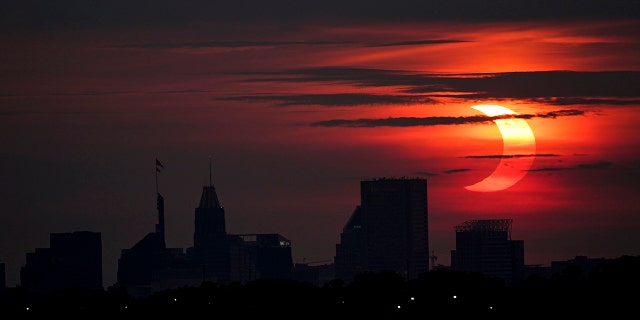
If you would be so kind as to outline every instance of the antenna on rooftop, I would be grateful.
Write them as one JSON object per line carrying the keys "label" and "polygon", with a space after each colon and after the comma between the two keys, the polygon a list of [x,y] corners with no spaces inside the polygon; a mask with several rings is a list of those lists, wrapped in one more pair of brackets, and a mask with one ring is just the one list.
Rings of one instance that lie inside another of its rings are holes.
{"label": "antenna on rooftop", "polygon": [[210,154],[209,159],[209,186],[212,186],[212,158]]}

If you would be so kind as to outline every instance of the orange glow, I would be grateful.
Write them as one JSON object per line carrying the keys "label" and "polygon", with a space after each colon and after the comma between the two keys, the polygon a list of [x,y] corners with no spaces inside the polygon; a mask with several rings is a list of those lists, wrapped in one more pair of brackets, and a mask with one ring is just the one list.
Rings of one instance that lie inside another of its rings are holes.
{"label": "orange glow", "polygon": [[[479,182],[465,187],[467,190],[485,192],[498,191],[506,189],[512,186],[522,179],[530,168],[533,162],[535,153],[535,138],[531,129],[524,119],[498,119],[494,121],[501,133],[504,146],[501,160],[497,167],[490,175]],[[495,116],[511,114],[518,114],[508,108],[496,105],[477,105],[471,107],[480,111],[489,116]]]}
{"label": "orange glow", "polygon": [[[355,46],[323,53],[323,64],[350,65],[447,73],[474,72],[505,72],[539,70],[605,70],[631,68],[638,68],[637,59],[633,59],[634,51],[629,49],[634,41],[631,35],[620,33],[614,38],[601,36],[598,32],[599,29],[613,28],[623,30],[638,27],[631,21],[599,22],[588,21],[583,23],[576,22],[538,23],[481,23],[469,25],[463,24],[458,25],[433,23],[390,26],[374,29],[345,28],[329,30],[327,36],[346,38],[356,35],[367,40],[367,44],[380,44],[380,33],[384,34],[388,42],[417,39],[436,39],[455,40],[448,43],[404,46],[359,47]],[[598,50],[588,50],[605,44],[620,46],[620,50],[601,55]]]}

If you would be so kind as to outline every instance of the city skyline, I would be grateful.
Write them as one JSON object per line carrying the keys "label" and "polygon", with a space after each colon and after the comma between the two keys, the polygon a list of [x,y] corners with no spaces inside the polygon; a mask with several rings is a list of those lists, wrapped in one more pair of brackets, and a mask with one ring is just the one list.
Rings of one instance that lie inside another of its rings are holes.
{"label": "city skyline", "polygon": [[[201,189],[212,179],[225,212],[228,233],[279,233],[291,240],[294,262],[332,261],[341,231],[359,200],[359,180],[381,177],[420,177],[428,180],[429,245],[441,264],[448,265],[450,252],[455,246],[454,226],[475,219],[513,219],[513,238],[525,240],[525,264],[542,264],[581,256],[609,258],[639,254],[640,232],[640,135],[636,124],[640,119],[640,8],[636,1],[516,1],[496,4],[465,0],[443,1],[322,2],[308,3],[241,1],[227,4],[162,0],[151,6],[126,0],[93,4],[41,1],[8,3],[0,16],[0,36],[7,50],[0,51],[0,151],[0,201],[0,261],[6,264],[7,286],[15,286],[27,251],[47,246],[49,234],[82,230],[102,232],[105,284],[114,283],[119,252],[133,245],[156,225],[156,191],[165,197],[166,246],[188,248],[193,242],[193,209],[197,206]],[[467,188],[492,175],[496,168],[504,168],[505,188]],[[493,115],[477,105],[500,105],[510,112]],[[506,124],[527,134],[518,139]],[[157,173],[156,158],[164,165]]]}
{"label": "city skyline", "polygon": [[[377,181],[415,181],[424,180],[428,182],[425,178],[414,178],[402,177],[398,178],[394,177],[379,177],[377,178],[373,178],[369,180],[364,180],[360,183],[374,183]],[[89,230],[69,230],[71,231],[56,233],[49,233],[49,239],[53,236],[70,236],[76,234],[86,234],[88,233],[96,235],[100,239],[102,236],[101,232]],[[107,274],[107,278],[103,284],[105,290],[109,289],[110,287],[118,285],[118,281],[109,282],[110,278],[108,274],[114,267],[110,266],[102,259],[103,274]],[[453,231],[456,235],[460,227],[464,225],[476,223],[479,221],[509,221],[510,225],[513,219],[478,219],[476,220],[472,220],[462,221],[455,226]],[[587,258],[594,258],[580,255],[575,255],[575,256],[566,260],[559,260],[547,261],[546,263],[536,264],[524,264],[535,268],[537,265],[549,267],[555,263],[569,262],[580,257]],[[449,268],[453,266],[442,264],[437,262],[437,257],[433,256],[429,256],[430,261],[428,268],[429,269]],[[160,232],[165,237],[163,229],[164,228],[158,229],[161,225],[160,221],[165,217],[158,211],[157,216],[158,222],[155,226],[155,230],[150,233],[156,233]],[[329,260],[310,262],[310,265],[318,264],[333,265],[335,261]],[[32,255],[39,250],[49,248],[49,246],[44,246],[39,248],[32,248],[29,252],[25,252],[25,256]],[[156,157],[156,172],[160,172],[164,167]],[[122,259],[123,252],[132,248],[138,243],[135,243],[126,248],[122,248],[118,261]],[[203,186],[204,190],[215,189],[215,187],[210,180],[209,184]],[[191,247],[186,247],[182,248],[174,247],[174,249],[182,249],[184,253],[187,253]],[[14,285],[10,285],[7,287],[19,286],[24,285],[18,281]],[[159,192],[157,202],[165,199]],[[606,259],[615,259],[630,255],[624,254],[618,257],[612,257]],[[459,244],[454,243],[454,247],[449,251],[453,253],[458,245]],[[23,268],[29,264],[25,263],[26,264],[20,266],[21,273]],[[511,230],[509,230],[508,240],[511,240]],[[344,221],[346,226],[353,217],[350,217],[348,221]],[[119,267],[119,262],[115,267],[117,274]],[[300,263],[304,264],[308,262],[295,262],[292,264]],[[524,240],[513,240],[524,243]],[[339,253],[336,249],[334,257]],[[225,207],[221,207],[223,211]],[[200,209],[196,208],[196,212]],[[195,241],[195,233],[193,240]],[[105,246],[103,242],[101,246]],[[340,241],[336,244],[342,243]],[[295,246],[293,243],[292,248]],[[108,243],[106,247],[109,247]],[[1,260],[0,263],[4,263]],[[166,247],[171,247],[170,245]],[[436,258],[432,260],[431,258]],[[160,208],[156,209],[160,210]]]}

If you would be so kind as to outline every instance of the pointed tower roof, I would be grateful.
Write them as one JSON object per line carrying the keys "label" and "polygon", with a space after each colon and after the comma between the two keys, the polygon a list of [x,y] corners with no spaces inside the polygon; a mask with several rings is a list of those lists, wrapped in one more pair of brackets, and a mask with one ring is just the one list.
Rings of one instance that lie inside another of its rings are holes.
{"label": "pointed tower roof", "polygon": [[204,186],[203,189],[200,201],[199,208],[220,208],[221,206],[216,193],[215,189],[216,188],[212,185],[208,186]]}
{"label": "pointed tower roof", "polygon": [[199,208],[221,208],[221,206],[214,186],[212,182],[211,163],[211,157],[209,157],[209,185],[203,187],[203,189],[200,201]]}

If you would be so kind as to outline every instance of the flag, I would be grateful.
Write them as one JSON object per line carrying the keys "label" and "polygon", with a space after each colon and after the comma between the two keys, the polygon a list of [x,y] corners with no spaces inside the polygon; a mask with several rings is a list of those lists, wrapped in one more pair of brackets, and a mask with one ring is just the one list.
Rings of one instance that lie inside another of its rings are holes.
{"label": "flag", "polygon": [[160,161],[156,158],[156,171],[159,172],[160,172],[163,167],[164,169],[164,167]]}

